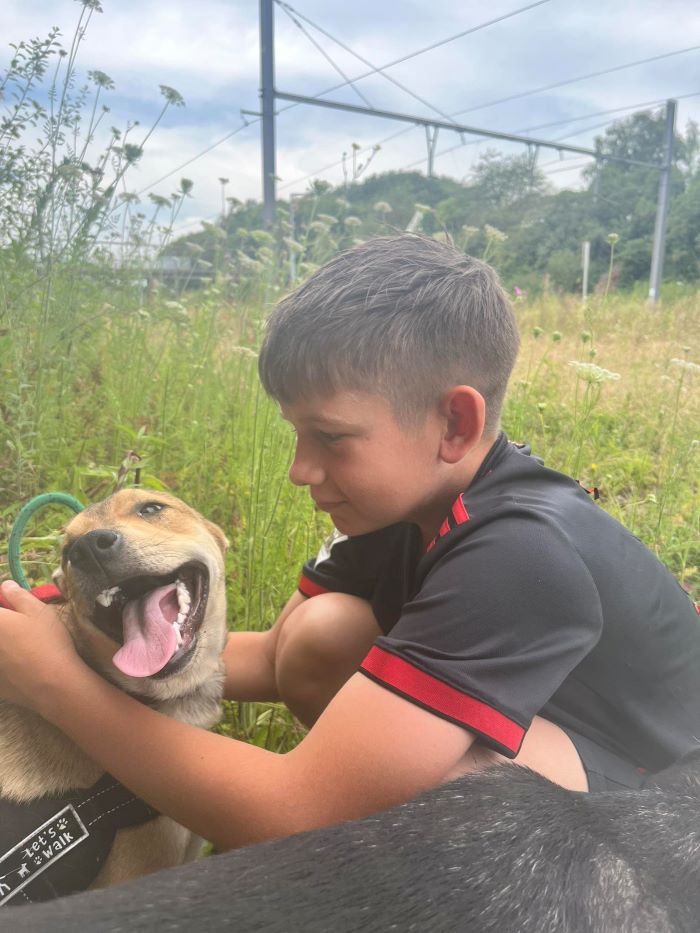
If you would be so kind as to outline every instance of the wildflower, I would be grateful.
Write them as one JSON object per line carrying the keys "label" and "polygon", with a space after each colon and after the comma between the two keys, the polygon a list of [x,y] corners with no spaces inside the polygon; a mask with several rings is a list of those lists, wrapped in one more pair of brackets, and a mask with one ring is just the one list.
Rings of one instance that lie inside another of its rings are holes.
{"label": "wildflower", "polygon": [[597,384],[606,381],[615,381],[621,378],[619,373],[615,373],[601,367],[591,362],[569,361],[569,365],[575,369],[578,377],[591,384]]}
{"label": "wildflower", "polygon": [[523,292],[518,286],[514,286],[514,293],[517,299],[518,298],[522,298],[524,293]]}
{"label": "wildflower", "polygon": [[488,224],[487,223],[484,227],[485,233],[488,239],[491,239],[500,242],[507,240],[507,234],[496,228]]}
{"label": "wildflower", "polygon": [[700,364],[684,359],[674,358],[670,360],[671,364],[678,366],[686,370],[693,372],[700,373]]}
{"label": "wildflower", "polygon": [[252,359],[257,359],[258,355],[255,351],[247,347],[241,346],[233,346],[230,351],[234,354],[251,358]]}
{"label": "wildflower", "polygon": [[556,342],[560,342],[562,338],[562,334],[558,331],[554,331],[551,336],[552,336],[552,341],[556,343]]}
{"label": "wildflower", "polygon": [[331,215],[327,214],[320,213],[317,215],[319,220],[327,224],[332,225],[338,222],[337,218]]}
{"label": "wildflower", "polygon": [[379,201],[374,204],[374,210],[381,214],[387,214],[393,211],[391,206],[388,202],[384,201]]}
{"label": "wildflower", "polygon": [[351,215],[343,219],[344,224],[349,227],[358,227],[362,225],[361,219],[354,215]]}
{"label": "wildflower", "polygon": [[607,237],[607,242],[611,245],[615,245],[619,240],[619,235],[615,233],[609,233]]}
{"label": "wildflower", "polygon": [[99,87],[104,89],[111,90],[115,87],[114,83],[110,76],[99,70],[88,71],[88,79],[90,80]]}
{"label": "wildflower", "polygon": [[155,206],[159,208],[166,208],[171,206],[171,202],[169,198],[153,193],[149,193],[148,197],[151,202]]}
{"label": "wildflower", "polygon": [[304,252],[304,246],[290,237],[286,237],[282,240],[287,246],[291,253],[299,254]]}
{"label": "wildflower", "polygon": [[546,402],[537,402],[537,408],[540,413],[544,412],[547,406]]}
{"label": "wildflower", "polygon": [[180,107],[185,105],[184,98],[180,95],[178,91],[171,87],[166,85],[159,85],[160,92],[165,98],[168,104],[171,105]]}
{"label": "wildflower", "polygon": [[541,327],[537,326],[536,325],[533,329],[532,333],[534,338],[536,339],[540,337],[544,332],[544,331]]}
{"label": "wildflower", "polygon": [[114,150],[123,155],[127,164],[131,165],[138,161],[143,156],[143,149],[138,145],[126,143],[120,150]]}
{"label": "wildflower", "polygon": [[586,331],[585,331],[580,334],[580,336],[581,342],[585,344],[591,340],[591,336],[590,332]]}

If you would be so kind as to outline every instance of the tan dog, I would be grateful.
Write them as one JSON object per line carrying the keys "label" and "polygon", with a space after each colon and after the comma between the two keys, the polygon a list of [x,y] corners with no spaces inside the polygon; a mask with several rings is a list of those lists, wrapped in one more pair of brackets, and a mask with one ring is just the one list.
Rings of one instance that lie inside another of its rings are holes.
{"label": "tan dog", "polygon": [[[83,659],[109,681],[154,708],[181,721],[207,729],[219,721],[223,679],[222,652],[226,636],[224,554],[227,543],[222,531],[172,495],[140,489],[128,489],[84,510],[68,523],[60,568],[53,578],[67,600],[58,609]],[[23,804],[96,784],[104,772],[72,742],[38,715],[0,700],[0,800]],[[109,854],[90,887],[104,887],[195,858],[202,841],[168,818],[159,816],[145,823],[118,830]],[[20,861],[21,845],[7,855],[0,848],[0,896],[11,885],[10,868],[20,873],[39,872],[30,859],[32,843],[23,843],[27,857]],[[49,843],[48,826],[36,838]]]}

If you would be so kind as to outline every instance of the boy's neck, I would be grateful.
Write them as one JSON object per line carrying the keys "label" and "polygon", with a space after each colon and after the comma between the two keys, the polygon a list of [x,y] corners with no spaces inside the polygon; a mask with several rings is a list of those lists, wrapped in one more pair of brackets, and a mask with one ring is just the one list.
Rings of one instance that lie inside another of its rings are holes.
{"label": "boy's neck", "polygon": [[441,492],[434,500],[430,509],[430,514],[416,523],[420,526],[425,548],[435,538],[445,518],[449,513],[456,499],[471,485],[499,435],[499,431],[484,438],[461,460],[452,467]]}

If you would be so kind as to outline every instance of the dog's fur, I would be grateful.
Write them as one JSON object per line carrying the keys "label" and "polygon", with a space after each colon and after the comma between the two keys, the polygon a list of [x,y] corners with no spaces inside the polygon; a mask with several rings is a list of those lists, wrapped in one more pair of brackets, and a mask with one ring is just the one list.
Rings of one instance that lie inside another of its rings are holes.
{"label": "dog's fur", "polygon": [[[169,716],[200,727],[212,727],[220,717],[223,676],[221,655],[226,636],[224,565],[225,538],[221,530],[174,497],[157,491],[126,489],[79,513],[67,526],[61,567],[53,577],[67,600],[57,608],[83,659],[96,671],[123,690]],[[192,652],[178,670],[158,676],[135,677],[122,673],[111,662],[119,644],[94,624],[97,596],[107,588],[136,577],[166,575],[194,561],[208,573],[208,597]],[[0,700],[0,795],[17,803],[93,785],[104,771],[58,730],[31,712]],[[196,856],[203,842],[167,817],[159,817],[147,823],[119,831],[110,854],[94,883],[97,888],[118,883],[158,869],[177,865]],[[94,541],[97,531],[109,533],[103,543],[115,545],[83,548],[81,561],[77,562],[76,541]],[[153,504],[163,507],[161,511],[143,508]]]}
{"label": "dog's fur", "polygon": [[66,933],[82,928],[95,933],[150,933],[154,930],[265,933],[326,933],[409,931],[436,933],[694,933],[700,929],[700,753],[656,778],[658,786],[636,791],[582,794],[567,791],[524,769],[509,765],[459,778],[389,812],[217,856],[103,892],[91,892],[44,905],[18,908],[6,930]]}

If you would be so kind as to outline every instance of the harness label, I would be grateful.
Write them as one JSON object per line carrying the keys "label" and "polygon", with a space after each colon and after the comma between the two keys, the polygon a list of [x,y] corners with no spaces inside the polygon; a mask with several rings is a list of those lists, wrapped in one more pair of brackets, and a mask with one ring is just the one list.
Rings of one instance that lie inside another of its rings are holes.
{"label": "harness label", "polygon": [[58,812],[10,850],[0,857],[0,906],[7,902],[38,876],[69,851],[90,835],[72,804]]}

